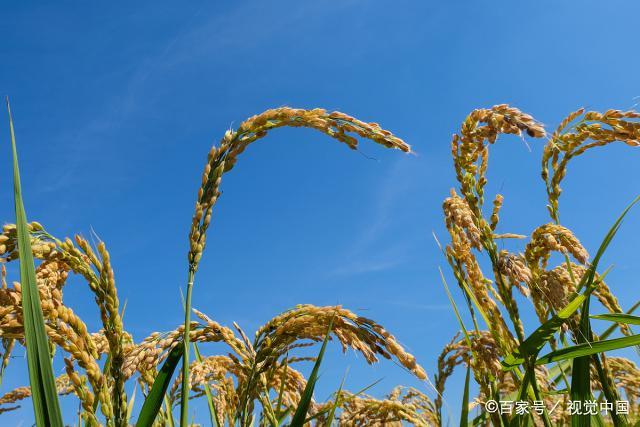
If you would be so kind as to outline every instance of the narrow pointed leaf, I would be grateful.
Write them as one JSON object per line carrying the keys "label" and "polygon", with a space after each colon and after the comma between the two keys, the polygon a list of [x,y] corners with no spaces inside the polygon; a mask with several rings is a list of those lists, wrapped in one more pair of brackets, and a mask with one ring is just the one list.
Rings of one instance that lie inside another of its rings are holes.
{"label": "narrow pointed leaf", "polygon": [[168,393],[165,392],[164,398],[165,412],[166,418],[168,425],[168,427],[175,427],[175,425],[173,413],[171,403],[168,396]]}
{"label": "narrow pointed leaf", "polygon": [[640,196],[637,196],[623,211],[609,230],[602,242],[589,268],[582,277],[577,287],[576,292],[581,292],[572,299],[569,304],[557,313],[550,319],[535,330],[528,338],[523,341],[515,352],[506,356],[502,363],[505,369],[512,369],[524,362],[524,356],[537,354],[551,338],[567,319],[571,317],[584,303],[593,291],[596,271],[601,258],[619,229],[623,219],[632,207],[640,201]]}
{"label": "narrow pointed leaf", "polygon": [[[551,382],[555,385],[559,383],[562,379],[563,373],[570,373],[571,369],[571,360],[567,359],[559,362],[556,366],[552,367],[549,371],[549,376],[555,379]],[[619,324],[617,319],[615,323],[605,330],[599,337],[600,340],[603,341],[607,339],[617,328]],[[640,305],[640,301],[637,301],[625,314],[630,315],[637,310]],[[595,315],[591,318],[599,318],[599,315]]]}
{"label": "narrow pointed leaf", "polygon": [[[600,339],[603,340],[609,337],[615,330],[618,326],[617,322],[616,324],[612,325],[600,335]],[[633,314],[640,306],[640,300],[639,300],[624,314]]]}
{"label": "narrow pointed leaf", "polygon": [[330,322],[328,330],[317,358],[305,388],[295,412],[289,427],[303,427],[306,421],[306,417],[313,395],[318,376],[319,369],[329,340],[333,324],[333,317]]}
{"label": "narrow pointed leaf", "polygon": [[640,317],[627,314],[619,313],[612,314],[592,315],[591,317],[592,319],[603,320],[620,323],[627,324],[640,325]]}
{"label": "narrow pointed leaf", "polygon": [[[621,324],[626,323],[621,321],[616,321],[602,333],[599,337],[600,340],[604,340],[611,336],[615,330],[619,328]],[[623,314],[630,315],[635,312],[640,305],[640,301],[638,301],[625,313],[618,313]],[[640,355],[640,346],[636,346],[635,349],[637,354]],[[628,322],[625,324],[633,324],[632,322]],[[631,330],[630,326],[628,330]]]}
{"label": "narrow pointed leaf", "polygon": [[[591,357],[587,356],[581,356],[573,358],[570,396],[572,401],[577,402],[583,402],[591,400],[592,396],[590,376]],[[590,298],[587,298],[583,305],[578,331],[574,334],[578,343],[591,346],[592,337],[589,319]],[[589,427],[591,424],[591,416],[587,413],[582,414],[573,414],[571,417],[571,423],[572,427]]]}
{"label": "narrow pointed leaf", "polygon": [[[280,378],[280,387],[276,404],[276,413],[280,413],[282,406],[285,388],[286,382],[285,383],[286,376],[288,372],[288,352],[284,360],[284,365],[283,363],[284,368],[282,371]],[[279,417],[282,418],[282,416]]]}
{"label": "narrow pointed leaf", "polygon": [[25,343],[27,350],[27,359],[36,426],[41,427],[63,427],[62,419],[52,366],[48,340],[36,279],[35,266],[31,245],[31,237],[22,198],[18,160],[14,129],[9,102],[7,97],[7,107],[9,118],[13,159],[14,196],[16,219],[17,241],[20,263],[20,275],[22,287],[22,305]]}
{"label": "narrow pointed leaf", "polygon": [[[614,379],[605,371],[599,353],[591,357],[593,363],[596,369],[601,386],[605,401],[612,402],[620,401],[621,398],[614,384]],[[624,414],[614,411],[610,413],[614,426],[628,426],[628,421]],[[604,426],[604,422],[601,415],[598,413],[594,420],[598,421],[598,425]]]}
{"label": "narrow pointed leaf", "polygon": [[452,306],[455,315],[459,324],[464,335],[468,346],[472,348],[471,340],[468,332],[461,317],[458,309],[454,299],[450,291],[442,270],[439,267],[440,276],[449,300]]}
{"label": "narrow pointed leaf", "polygon": [[460,420],[460,427],[467,427],[469,423],[468,419],[469,411],[469,397],[470,375],[470,365],[468,365],[466,374],[464,391],[463,395],[461,411]]}
{"label": "narrow pointed leaf", "polygon": [[178,344],[170,351],[161,369],[155,379],[152,387],[142,406],[138,419],[136,423],[136,427],[148,427],[152,426],[161,408],[166,391],[167,390],[176,367],[182,358],[184,351],[184,345]]}
{"label": "narrow pointed leaf", "polygon": [[136,394],[137,390],[137,387],[135,387],[131,396],[129,403],[127,407],[127,426],[129,423],[130,419],[133,412],[133,407],[135,403]]}
{"label": "narrow pointed leaf", "polygon": [[518,366],[524,362],[524,355],[532,355],[537,353],[550,339],[566,320],[574,314],[583,303],[590,291],[584,293],[577,296],[566,306],[534,331],[518,348],[515,352],[505,357],[502,362],[504,369],[512,369]]}
{"label": "narrow pointed leaf", "polygon": [[536,364],[540,365],[563,360],[572,359],[579,357],[588,356],[595,354],[629,347],[640,344],[640,334],[635,335],[590,343],[585,343],[557,350],[549,353],[537,359]]}
{"label": "narrow pointed leaf", "polygon": [[340,401],[343,388],[346,380],[347,372],[345,374],[340,384],[339,388],[335,394],[336,396],[334,401],[329,412],[325,426],[326,427],[331,427],[334,419],[336,410],[340,405]]}

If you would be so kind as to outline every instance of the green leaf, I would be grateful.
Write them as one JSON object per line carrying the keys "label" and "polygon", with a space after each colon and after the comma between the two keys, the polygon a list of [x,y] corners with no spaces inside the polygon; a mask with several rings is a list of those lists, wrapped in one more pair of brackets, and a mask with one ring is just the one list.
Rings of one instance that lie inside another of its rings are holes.
{"label": "green leaf", "polygon": [[[616,322],[606,329],[599,337],[600,340],[604,340],[608,338],[615,330],[619,328],[622,322]],[[624,314],[631,315],[640,305],[640,301],[638,301]],[[636,346],[635,349],[637,354],[640,355],[640,346]],[[631,327],[627,328],[631,331]],[[632,324],[631,322],[626,324]],[[618,314],[623,314],[622,312]]]}
{"label": "green leaf", "polygon": [[48,339],[45,328],[45,322],[40,302],[39,292],[36,281],[35,265],[31,245],[31,238],[22,198],[20,177],[14,127],[8,97],[7,106],[9,118],[13,158],[14,192],[18,249],[20,262],[20,275],[22,287],[22,305],[24,328],[24,335],[27,352],[27,359],[36,425],[44,427],[63,427],[62,419],[52,366]]}
{"label": "green leaf", "polygon": [[587,281],[593,283],[593,279],[595,275],[596,269],[593,265],[597,266],[600,259],[608,247],[611,241],[619,229],[621,225],[622,221],[626,215],[634,205],[640,201],[640,196],[636,196],[629,205],[625,208],[621,214],[617,219],[609,230],[598,250],[591,265],[594,268],[590,268],[581,281],[580,286],[585,285],[585,277],[588,276]]}
{"label": "green leaf", "polygon": [[[603,340],[609,337],[615,330],[619,326],[617,323],[612,325],[600,335],[600,339]],[[631,314],[635,312],[640,306],[640,301],[637,301],[630,309],[626,311],[626,314]]]}
{"label": "green leaf", "polygon": [[279,426],[283,424],[285,420],[289,415],[291,413],[292,409],[291,407],[287,407],[279,416],[277,421]]}
{"label": "green leaf", "polygon": [[487,411],[480,411],[480,413],[473,419],[471,423],[473,427],[480,426],[486,426],[488,421],[488,419],[487,421],[488,415]]}
{"label": "green leaf", "polygon": [[164,400],[164,404],[165,408],[164,414],[169,427],[175,427],[174,416],[173,417],[172,405],[168,396],[168,393],[165,392],[163,400]]}
{"label": "green leaf", "polygon": [[460,427],[467,427],[469,423],[468,419],[469,411],[469,396],[470,370],[470,365],[468,365],[466,374],[464,391],[463,395],[461,411],[460,420]]}
{"label": "green leaf", "polygon": [[[574,358],[572,367],[571,386],[570,395],[572,401],[584,402],[592,398],[590,375],[590,369],[591,359],[588,355]],[[581,315],[579,328],[574,335],[578,343],[589,345],[592,340],[592,336],[589,319],[589,314],[590,300],[588,297],[584,302]],[[591,424],[591,415],[586,414],[573,414],[571,417],[571,423],[572,427],[589,427]]]}
{"label": "green leaf", "polygon": [[[599,381],[602,386],[603,395],[605,400],[609,402],[615,402],[621,400],[621,398],[614,384],[614,379],[605,371],[599,353],[591,357],[597,372]],[[628,421],[625,416],[614,411],[615,412],[610,413],[614,426],[628,426]],[[604,426],[604,421],[599,413],[593,418],[597,421],[599,426]]]}
{"label": "green leaf", "polygon": [[619,313],[612,314],[592,315],[591,317],[592,319],[603,320],[620,323],[627,324],[640,325],[640,317],[627,314]]}
{"label": "green leaf", "polygon": [[0,361],[0,386],[2,385],[2,381],[4,377],[4,373],[9,362],[11,355],[12,350],[14,343],[14,339],[2,339],[5,352],[1,354]]}
{"label": "green leaf", "polygon": [[585,300],[588,294],[592,291],[588,290],[577,296],[565,307],[557,313],[554,316],[539,327],[511,354],[507,355],[502,362],[504,369],[512,369],[518,366],[524,362],[524,356],[537,354],[542,348],[551,338],[564,322],[575,313]]}
{"label": "green leaf", "polygon": [[[562,379],[563,374],[571,372],[571,360],[567,359],[559,362],[558,365],[552,367],[549,371],[549,376],[554,378],[552,382],[555,385],[559,383]],[[617,328],[619,324],[617,319],[615,323],[605,330],[599,337],[600,341],[607,339]],[[629,315],[633,313],[640,305],[640,301],[637,301],[625,314]],[[599,315],[595,315],[591,318],[599,318]],[[609,314],[605,315],[609,317]]]}
{"label": "green leaf", "polygon": [[508,370],[520,365],[524,362],[524,357],[529,356],[536,355],[553,336],[563,323],[575,313],[584,303],[593,291],[595,287],[594,280],[597,267],[601,258],[619,229],[623,219],[632,207],[640,201],[640,196],[637,196],[623,211],[609,230],[602,242],[589,268],[582,277],[576,289],[576,295],[569,303],[569,304],[540,326],[526,339],[522,342],[516,351],[506,356],[502,363],[504,368]]}
{"label": "green leaf", "polygon": [[558,361],[576,358],[619,349],[629,347],[640,344],[640,334],[607,340],[588,343],[584,343],[569,347],[560,349],[549,353],[537,359],[536,364],[540,365]]}
{"label": "green leaf", "polygon": [[339,388],[335,394],[336,396],[334,401],[332,405],[326,422],[325,427],[331,427],[333,422],[336,410],[340,405],[341,394],[343,389],[346,378],[348,371],[344,375],[339,387]]}
{"label": "green leaf", "polygon": [[316,360],[313,368],[298,405],[290,423],[290,427],[303,427],[306,421],[306,417],[312,398],[314,390],[318,377],[318,373],[330,336],[333,324],[333,317],[329,324],[328,329],[321,348]]}
{"label": "green leaf", "polygon": [[135,399],[136,395],[137,387],[134,387],[133,394],[132,392],[131,398],[127,407],[127,415],[126,417],[127,421],[127,425],[129,425],[129,423],[131,416],[133,412],[133,407],[135,403]]}
{"label": "green leaf", "polygon": [[167,390],[176,367],[179,362],[182,358],[184,351],[184,347],[181,343],[177,343],[169,353],[165,362],[155,379],[152,387],[142,407],[135,427],[151,427],[161,408],[164,396]]}
{"label": "green leaf", "polygon": [[465,337],[467,344],[471,350],[473,348],[469,334],[460,315],[459,311],[451,293],[441,268],[439,267],[440,276],[446,292],[453,309],[455,315],[463,333]]}
{"label": "green leaf", "polygon": [[[288,352],[284,360],[282,372],[280,376],[280,386],[275,410],[276,414],[279,414],[279,423],[281,424],[283,420],[282,415],[280,415],[281,410],[282,406],[285,388],[286,382],[286,376],[288,372]],[[289,409],[291,408],[286,408]]]}

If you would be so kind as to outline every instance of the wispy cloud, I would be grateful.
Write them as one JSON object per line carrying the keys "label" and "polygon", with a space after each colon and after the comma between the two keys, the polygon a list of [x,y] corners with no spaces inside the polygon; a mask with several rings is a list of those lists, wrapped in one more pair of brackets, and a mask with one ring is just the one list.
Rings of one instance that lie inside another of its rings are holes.
{"label": "wispy cloud", "polygon": [[164,79],[180,67],[193,67],[193,63],[208,61],[214,57],[220,58],[233,51],[244,52],[249,55],[251,51],[267,48],[276,33],[287,27],[303,21],[310,15],[316,17],[336,13],[336,8],[352,7],[358,2],[348,1],[332,7],[301,5],[290,8],[287,14],[276,14],[269,4],[258,2],[251,2],[232,8],[224,14],[219,11],[205,15],[205,11],[214,11],[203,2],[195,9],[189,19],[181,22],[174,28],[167,28],[168,37],[158,43],[149,53],[137,56],[118,68],[115,63],[110,72],[120,71],[126,76],[116,90],[111,90],[98,107],[94,116],[75,128],[56,136],[56,145],[63,148],[69,161],[65,165],[64,171],[52,168],[43,174],[49,184],[41,185],[40,192],[51,193],[67,186],[80,164],[97,153],[110,139],[109,135],[115,130],[134,120],[143,112],[148,112],[149,99],[154,97],[157,86],[149,82]]}
{"label": "wispy cloud", "polygon": [[444,310],[449,311],[452,307],[448,304],[429,304],[415,303],[404,301],[387,301],[386,304],[390,305],[410,309],[418,310],[423,311],[439,311]]}
{"label": "wispy cloud", "polygon": [[410,181],[407,177],[406,161],[398,160],[390,167],[380,186],[375,186],[375,192],[370,196],[373,198],[370,219],[366,221],[358,236],[354,240],[351,246],[338,258],[340,263],[330,270],[329,276],[345,276],[376,272],[392,269],[408,261],[408,256],[412,243],[405,239],[395,239],[388,236],[391,225],[395,223],[394,216],[399,213],[397,207],[399,199],[410,190]]}
{"label": "wispy cloud", "polygon": [[337,267],[330,272],[330,275],[335,276],[346,276],[383,271],[394,268],[395,267],[402,263],[402,260],[395,259],[377,260],[372,259],[370,260],[356,260]]}

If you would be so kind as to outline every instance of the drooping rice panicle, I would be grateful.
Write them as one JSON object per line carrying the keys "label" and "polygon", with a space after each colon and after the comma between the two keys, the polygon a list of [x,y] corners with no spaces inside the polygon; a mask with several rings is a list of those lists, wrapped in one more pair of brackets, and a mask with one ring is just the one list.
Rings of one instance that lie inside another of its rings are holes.
{"label": "drooping rice panicle", "polygon": [[[189,336],[192,289],[196,272],[206,244],[206,233],[211,221],[212,210],[219,196],[222,175],[233,168],[239,155],[252,143],[266,136],[270,130],[282,127],[304,127],[317,130],[345,144],[353,149],[357,149],[358,141],[354,134],[387,147],[399,149],[405,152],[411,151],[409,145],[375,123],[367,123],[340,112],[328,112],[323,109],[304,110],[283,107],[268,110],[241,123],[237,130],[228,130],[218,145],[211,148],[202,176],[201,186],[198,191],[195,208],[189,235],[188,272],[185,306],[184,337],[184,352],[182,368],[183,384],[184,390],[188,390],[189,366]],[[184,394],[181,400],[181,427],[187,426],[188,397]]]}

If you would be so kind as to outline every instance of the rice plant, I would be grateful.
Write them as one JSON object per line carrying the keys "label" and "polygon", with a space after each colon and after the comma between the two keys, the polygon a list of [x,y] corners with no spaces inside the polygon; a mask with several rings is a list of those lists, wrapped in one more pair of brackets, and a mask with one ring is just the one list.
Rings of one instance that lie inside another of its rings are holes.
{"label": "rice plant", "polygon": [[[593,260],[575,235],[560,222],[559,205],[562,181],[567,173],[569,162],[593,148],[621,142],[633,147],[640,145],[640,113],[609,110],[604,113],[577,111],[566,117],[548,139],[543,151],[541,173],[547,193],[550,222],[532,230],[522,254],[498,250],[501,239],[528,239],[519,233],[496,233],[504,197],[499,194],[494,196],[490,215],[484,216],[489,150],[501,134],[526,135],[535,138],[547,137],[544,128],[529,115],[506,105],[498,105],[488,109],[475,110],[466,119],[451,144],[459,191],[453,190],[442,206],[451,241],[443,251],[467,305],[471,325],[467,329],[459,316],[464,337],[453,339],[441,353],[435,382],[439,395],[443,392],[446,379],[456,366],[464,363],[471,366],[480,393],[472,404],[480,410],[473,424],[513,425],[543,424],[547,426],[604,424],[625,425],[640,415],[636,380],[621,371],[622,365],[637,379],[638,369],[630,360],[606,357],[604,352],[639,344],[639,336],[633,334],[629,325],[636,318],[620,316],[623,309],[605,281],[606,272],[598,274],[599,260],[619,229],[622,219],[639,199],[635,198],[615,222],[605,237]],[[590,325],[590,307],[591,295],[614,317],[604,317],[615,322],[612,328],[597,335]],[[516,291],[532,304],[541,324],[529,328],[528,337],[522,320]],[[536,409],[519,414],[493,407],[493,403],[502,401],[536,403]],[[623,395],[629,403],[629,409],[601,411],[601,404],[621,402]],[[570,406],[576,402],[589,403],[589,411],[578,411]],[[549,267],[553,252],[559,254],[563,262],[554,267]],[[623,334],[622,338],[606,340],[616,327]],[[485,259],[491,270],[490,276],[485,275],[481,266]],[[437,409],[442,422],[441,399],[437,399]],[[545,348],[548,354],[539,356]]]}
{"label": "rice plant", "polygon": [[[224,327],[191,307],[191,296],[194,277],[204,250],[206,235],[223,174],[231,170],[239,154],[252,142],[265,136],[269,130],[285,126],[314,128],[354,149],[359,143],[352,133],[385,146],[409,152],[409,145],[374,123],[366,123],[339,112],[281,108],[267,111],[242,123],[236,131],[227,131],[219,146],[211,148],[198,195],[189,240],[188,281],[184,324],[169,332],[156,333],[136,344],[125,329],[109,253],[103,241],[93,245],[81,235],[59,240],[38,223],[28,224],[27,242],[31,244],[32,256],[40,262],[34,273],[39,291],[48,343],[63,351],[66,374],[54,380],[59,394],[76,394],[81,404],[81,423],[89,425],[126,426],[132,421],[131,402],[124,390],[126,381],[135,381],[146,397],[136,425],[177,425],[172,413],[180,405],[180,426],[190,425],[187,415],[187,401],[207,393],[213,424],[251,426],[258,420],[262,424],[279,425],[289,419],[292,425],[307,424],[306,417],[321,418],[326,411],[311,398],[321,354],[307,386],[307,379],[293,366],[310,358],[295,356],[296,350],[324,340],[332,339],[361,354],[368,363],[376,363],[379,357],[392,359],[419,378],[426,378],[426,374],[413,357],[380,325],[340,307],[299,306],[276,317],[256,332],[254,340],[250,340],[239,326]],[[3,367],[7,366],[15,342],[26,344],[29,350],[28,331],[21,315],[22,285],[16,282],[11,288],[5,281],[5,263],[21,259],[20,223],[5,225],[0,240],[3,285],[0,294],[2,309],[0,324],[3,341]],[[70,272],[84,278],[95,297],[103,328],[90,334],[85,324],[63,301],[63,289]],[[228,355],[189,358],[190,343],[223,342],[229,347]],[[0,396],[0,412],[16,409],[16,404],[32,395],[31,387],[23,387]],[[183,367],[180,376],[170,384],[175,367],[182,360]],[[37,425],[52,425],[51,418],[37,419]],[[191,321],[191,312],[196,313],[200,321]]]}
{"label": "rice plant", "polygon": [[[640,345],[640,337],[631,330],[640,320],[634,313],[640,303],[623,308],[608,285],[599,262],[638,198],[634,199],[613,223],[593,257],[571,230],[561,223],[559,201],[570,161],[594,148],[620,142],[636,148],[640,143],[640,113],[611,110],[601,113],[579,110],[569,115],[551,135],[532,117],[504,104],[471,112],[453,138],[451,148],[458,186],[443,203],[444,219],[451,240],[442,248],[461,297],[460,303],[442,271],[442,280],[460,327],[443,346],[431,378],[417,360],[382,325],[340,306],[299,305],[273,317],[250,336],[236,323],[226,326],[193,307],[195,275],[205,250],[206,238],[221,188],[222,177],[233,168],[241,152],[279,126],[313,128],[356,150],[359,138],[410,153],[408,144],[374,123],[366,123],[339,112],[278,108],[253,116],[225,134],[209,153],[198,191],[189,236],[184,323],[169,331],[156,332],[137,343],[126,329],[109,253],[104,242],[91,243],[85,237],[57,238],[38,222],[27,223],[22,203],[15,138],[11,121],[11,136],[15,174],[16,224],[5,225],[0,236],[0,263],[2,267],[0,297],[1,379],[16,345],[26,346],[31,384],[0,395],[0,413],[17,409],[25,399],[32,398],[36,426],[63,425],[56,395],[75,395],[80,405],[78,426],[187,426],[205,423],[214,426],[352,426],[451,425],[457,417],[461,425],[509,426],[530,425],[632,425],[640,420],[640,368],[630,359],[606,355],[609,351]],[[549,220],[527,234],[497,232],[504,196],[495,194],[489,207],[485,204],[489,150],[501,134],[545,138],[541,174],[546,191]],[[422,382],[418,389],[399,385],[382,398],[368,395],[368,387],[352,393],[347,380],[324,402],[315,400],[314,390],[324,355],[334,344],[359,354],[369,365],[388,358]],[[65,285],[70,274],[80,277],[92,291],[103,328],[92,332],[64,301]],[[444,410],[446,382],[460,365],[467,368],[459,415]],[[65,374],[55,378],[52,373],[50,348],[63,355]],[[5,263],[20,261],[21,281],[8,285]],[[190,420],[189,400],[205,399],[207,411]],[[499,249],[504,238],[523,242],[521,254]],[[226,350],[210,355],[200,353],[202,343],[218,343]],[[525,308],[534,310],[539,323],[526,326],[520,314]],[[493,402],[526,404],[527,412],[493,407]],[[141,409],[135,407],[135,395],[124,392],[132,384],[140,391]],[[610,322],[608,329],[596,331],[590,322],[593,318]],[[589,402],[589,410],[577,413],[571,402]],[[626,412],[603,405],[628,402]],[[300,365],[306,361],[314,364],[307,377]],[[309,356],[308,347],[317,346],[317,356]]]}

